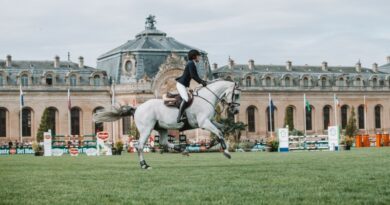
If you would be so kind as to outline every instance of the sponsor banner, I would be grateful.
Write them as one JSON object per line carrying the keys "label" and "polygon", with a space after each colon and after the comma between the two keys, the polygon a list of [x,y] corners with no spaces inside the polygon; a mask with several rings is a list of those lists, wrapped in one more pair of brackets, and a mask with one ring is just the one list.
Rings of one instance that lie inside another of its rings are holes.
{"label": "sponsor banner", "polygon": [[329,126],[328,129],[328,138],[329,150],[332,151],[337,151],[339,146],[339,130],[338,126]]}
{"label": "sponsor banner", "polygon": [[87,156],[97,156],[97,149],[95,148],[88,148],[84,150],[86,151],[85,152]]}
{"label": "sponsor banner", "polygon": [[52,138],[50,130],[49,132],[44,132],[43,136],[44,140],[44,156],[52,156]]}
{"label": "sponsor banner", "polygon": [[53,149],[52,150],[52,156],[62,156],[64,153],[64,149],[60,148],[55,148]]}
{"label": "sponsor banner", "polygon": [[112,155],[112,144],[108,141],[109,137],[109,133],[105,131],[101,131],[103,132],[98,132],[96,137],[97,139],[97,155]]}
{"label": "sponsor banner", "polygon": [[279,152],[288,152],[289,150],[289,135],[288,128],[280,128],[279,130],[278,128],[278,132],[279,148]]}
{"label": "sponsor banner", "polygon": [[70,155],[73,156],[78,156],[79,155],[79,151],[78,148],[70,148],[69,151]]}

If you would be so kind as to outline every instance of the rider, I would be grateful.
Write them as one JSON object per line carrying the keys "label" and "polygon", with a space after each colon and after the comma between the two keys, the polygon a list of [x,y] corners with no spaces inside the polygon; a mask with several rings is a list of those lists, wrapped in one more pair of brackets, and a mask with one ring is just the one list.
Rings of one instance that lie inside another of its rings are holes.
{"label": "rider", "polygon": [[180,122],[185,109],[187,107],[189,98],[187,91],[188,86],[189,87],[191,79],[193,79],[200,84],[204,86],[208,85],[207,84],[207,81],[202,80],[199,76],[197,72],[196,64],[199,62],[200,55],[199,51],[195,50],[190,50],[188,54],[188,61],[182,76],[176,78],[177,83],[176,84],[177,89],[179,93],[183,100],[182,101],[180,105],[179,112],[179,116],[178,114],[177,120],[178,124]]}

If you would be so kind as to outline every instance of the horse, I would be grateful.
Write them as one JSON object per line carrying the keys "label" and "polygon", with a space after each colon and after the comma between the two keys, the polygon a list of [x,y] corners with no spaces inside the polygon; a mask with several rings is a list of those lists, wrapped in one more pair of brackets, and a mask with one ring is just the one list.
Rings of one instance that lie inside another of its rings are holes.
{"label": "horse", "polygon": [[133,116],[140,135],[137,151],[141,169],[151,169],[144,159],[143,151],[144,145],[147,141],[152,131],[155,130],[160,134],[160,144],[176,150],[181,149],[173,144],[168,142],[168,129],[174,129],[182,131],[192,129],[201,128],[209,131],[217,136],[217,140],[221,145],[224,156],[230,159],[231,156],[226,146],[223,133],[221,130],[223,126],[213,119],[216,112],[216,107],[219,102],[225,107],[227,104],[227,111],[233,115],[239,113],[239,105],[240,91],[239,86],[235,82],[217,79],[208,83],[206,87],[197,87],[193,92],[193,100],[191,105],[184,111],[187,119],[185,122],[176,123],[176,118],[179,110],[174,107],[169,107],[165,105],[163,99],[151,99],[140,105],[136,108],[128,105],[121,106],[116,108],[114,107],[110,110],[105,110],[95,113],[93,117],[95,122],[112,122],[126,116]]}

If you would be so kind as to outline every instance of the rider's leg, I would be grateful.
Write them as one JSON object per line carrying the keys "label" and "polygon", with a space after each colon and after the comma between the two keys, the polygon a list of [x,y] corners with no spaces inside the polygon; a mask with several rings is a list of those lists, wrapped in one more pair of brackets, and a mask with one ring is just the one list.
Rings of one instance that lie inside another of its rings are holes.
{"label": "rider's leg", "polygon": [[185,87],[185,86],[178,82],[177,82],[176,86],[178,91],[180,95],[183,100],[180,105],[179,109],[179,113],[177,119],[178,124],[181,120],[181,118],[187,105],[188,100],[188,96],[187,91]]}

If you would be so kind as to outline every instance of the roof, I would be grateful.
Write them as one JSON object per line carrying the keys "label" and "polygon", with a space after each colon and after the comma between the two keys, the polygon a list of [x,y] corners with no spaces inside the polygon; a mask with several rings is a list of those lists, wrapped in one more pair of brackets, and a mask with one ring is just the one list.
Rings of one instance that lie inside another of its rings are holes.
{"label": "roof", "polygon": [[82,68],[79,67],[78,63],[73,62],[69,61],[60,61],[60,66],[57,68],[54,67],[54,61],[40,61],[22,60],[12,61],[11,66],[12,67],[6,67],[5,62],[5,60],[0,60],[0,69],[14,69],[27,70],[31,69],[42,70],[54,70],[52,71],[59,70],[78,70],[91,71],[95,71],[98,70],[92,67],[86,66]]}

